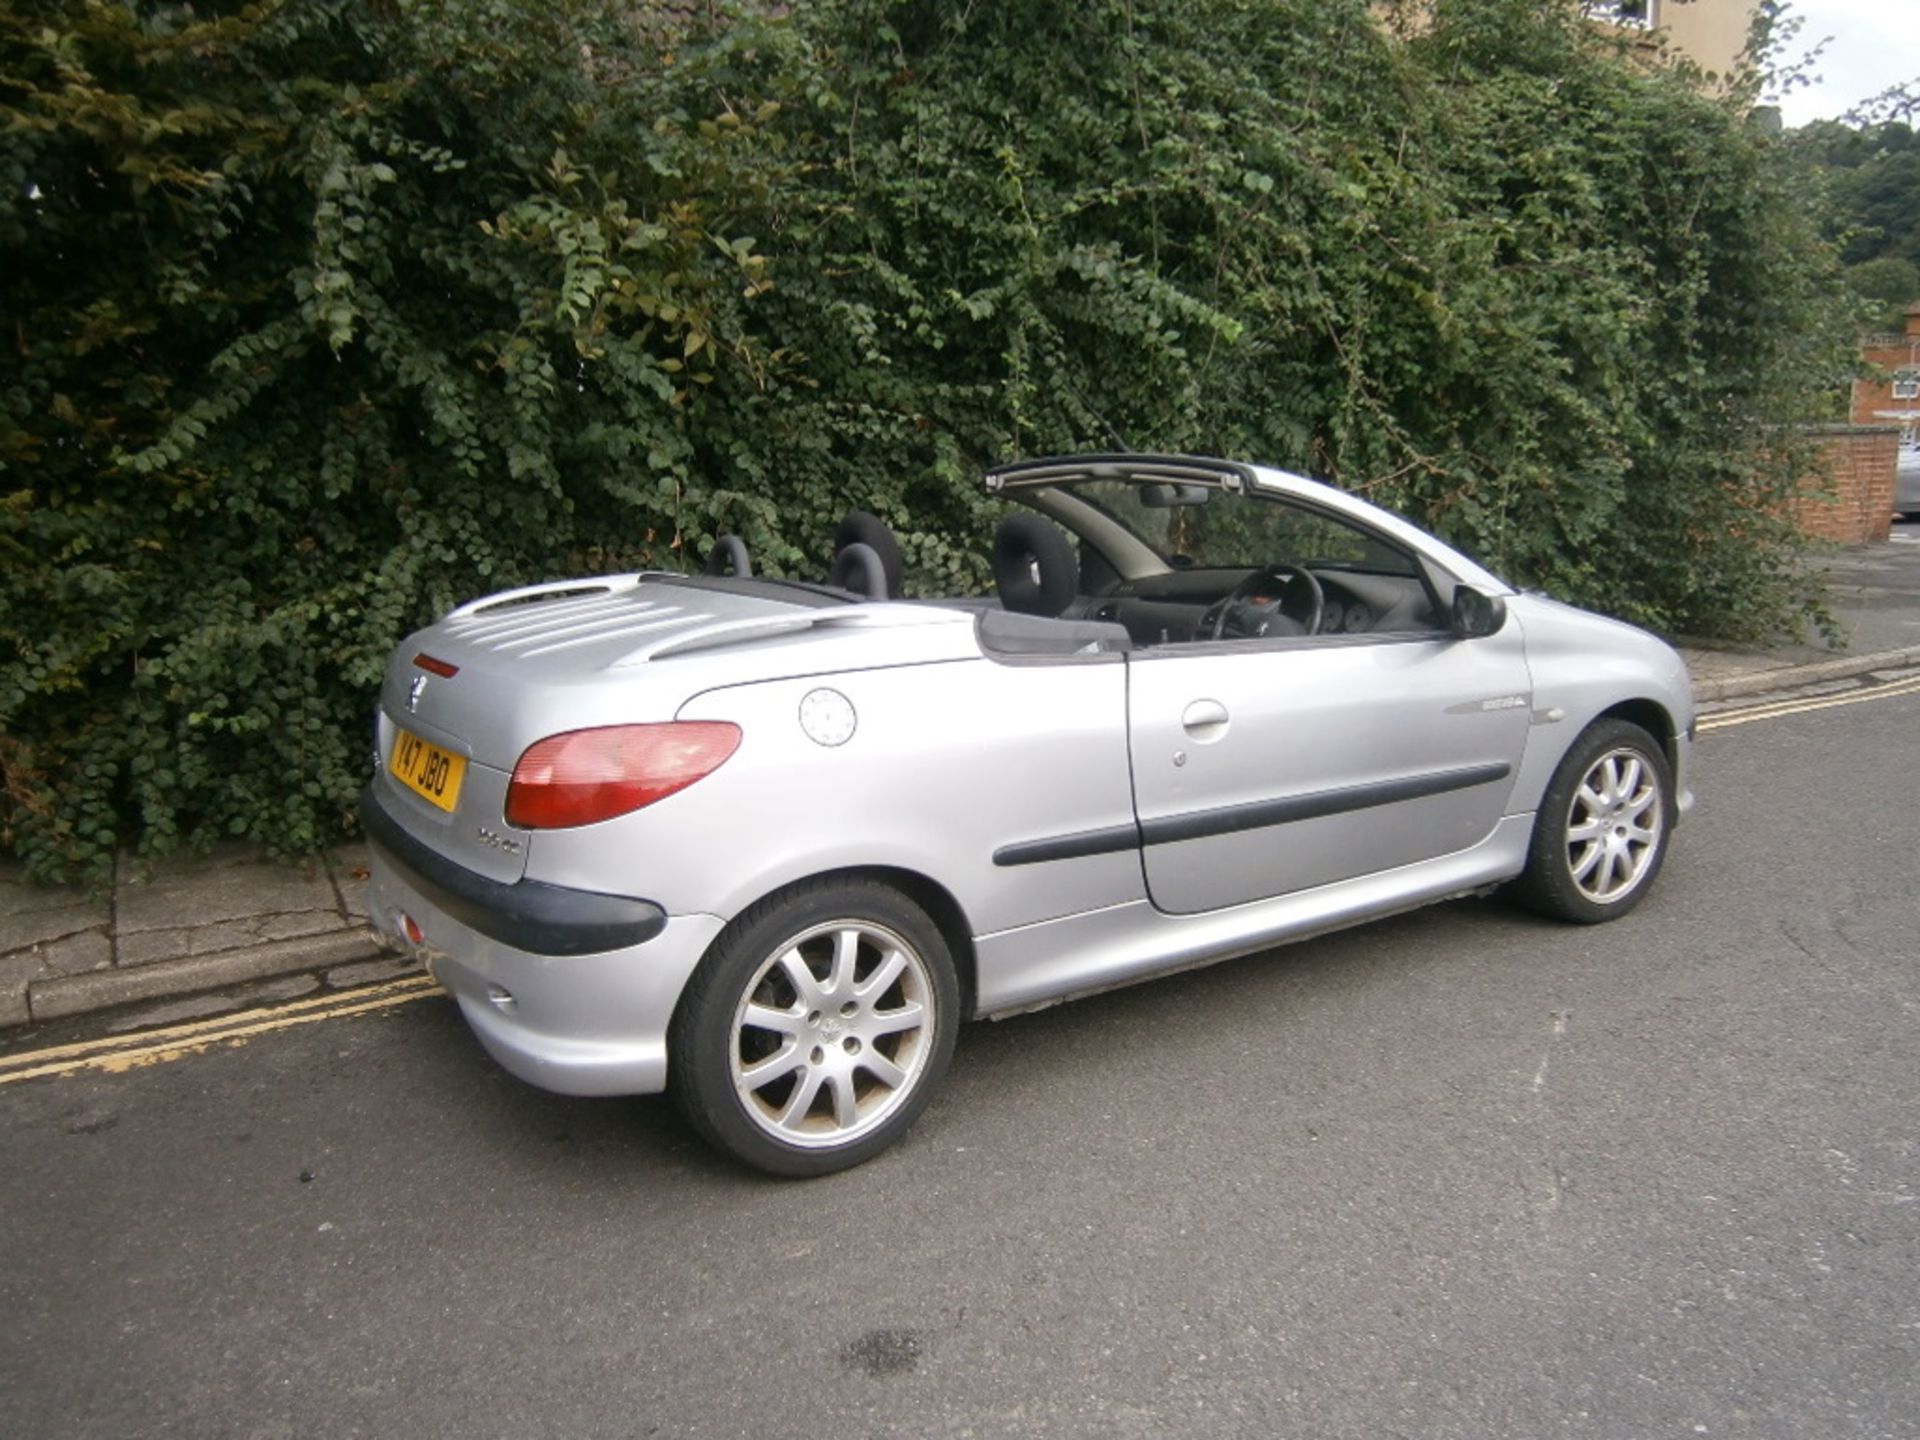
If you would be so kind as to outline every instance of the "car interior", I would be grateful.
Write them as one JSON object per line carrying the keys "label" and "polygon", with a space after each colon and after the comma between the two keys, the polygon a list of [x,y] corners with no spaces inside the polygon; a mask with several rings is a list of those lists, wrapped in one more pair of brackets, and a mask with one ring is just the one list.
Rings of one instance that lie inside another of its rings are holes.
{"label": "car interior", "polygon": [[[1022,489],[995,529],[989,557],[994,594],[927,601],[979,611],[983,644],[1007,654],[1091,654],[1170,644],[1431,633],[1447,629],[1443,609],[1413,556],[1345,519],[1267,494],[1247,495],[1205,484],[1135,482],[1091,478]],[[856,602],[900,598],[905,560],[892,530],[878,517],[857,509],[844,517],[833,538],[833,562],[825,586],[775,582]],[[745,545],[735,536],[722,536],[708,557],[707,574],[745,578],[753,573]]]}

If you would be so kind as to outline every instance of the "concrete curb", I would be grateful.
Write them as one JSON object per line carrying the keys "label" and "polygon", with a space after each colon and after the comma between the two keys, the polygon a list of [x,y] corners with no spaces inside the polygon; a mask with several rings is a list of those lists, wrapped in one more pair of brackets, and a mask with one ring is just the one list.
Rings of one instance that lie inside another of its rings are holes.
{"label": "concrete curb", "polygon": [[28,1007],[34,1023],[112,1008],[136,1002],[175,998],[249,981],[376,958],[387,954],[369,929],[349,929],[206,954],[153,962],[135,967],[90,972],[35,981],[28,988]]}
{"label": "concrete curb", "polygon": [[1695,703],[1707,703],[1750,695],[1766,693],[1829,680],[1847,678],[1882,670],[1920,664],[1920,646],[1753,671],[1717,680],[1696,681],[1693,687]]}

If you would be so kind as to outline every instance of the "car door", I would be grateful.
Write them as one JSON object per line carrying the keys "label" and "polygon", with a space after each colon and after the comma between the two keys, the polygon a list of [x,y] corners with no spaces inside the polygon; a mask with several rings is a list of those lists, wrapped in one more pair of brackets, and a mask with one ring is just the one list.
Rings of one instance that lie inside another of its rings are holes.
{"label": "car door", "polygon": [[1469,847],[1488,835],[1503,814],[1531,719],[1531,690],[1518,624],[1510,618],[1497,634],[1469,640],[1446,634],[1339,636],[1150,647],[1129,656],[1129,741],[1147,887],[1154,905],[1184,915],[1251,902],[1425,861]]}

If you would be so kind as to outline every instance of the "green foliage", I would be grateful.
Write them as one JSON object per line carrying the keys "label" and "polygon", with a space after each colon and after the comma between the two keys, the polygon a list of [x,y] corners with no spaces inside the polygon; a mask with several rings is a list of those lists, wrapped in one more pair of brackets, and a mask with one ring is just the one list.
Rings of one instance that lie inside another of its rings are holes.
{"label": "green foliage", "polygon": [[[945,482],[904,420],[916,417],[972,455],[1115,447],[1206,450],[1291,464],[1408,511],[1519,579],[1670,631],[1755,632],[1808,608],[1791,562],[1800,544],[1782,510],[1803,462],[1761,442],[1828,394],[1845,367],[1830,252],[1818,241],[1779,143],[1673,73],[1616,55],[1569,3],[1450,0],[1383,28],[1372,5],[1336,4],[855,4],[807,12],[832,39],[830,84],[809,94],[814,215],[795,215],[784,237],[808,262],[781,280],[770,319],[807,355],[823,406],[859,389],[896,428],[861,435],[843,459],[877,487],[918,472]],[[917,517],[965,518],[930,488],[904,497]],[[835,313],[847,320],[839,340],[817,322]]]}
{"label": "green foliage", "polygon": [[[1884,117],[1876,112],[1838,121],[1820,121],[1793,132],[1789,140],[1794,150],[1814,171],[1823,194],[1824,232],[1839,246],[1850,289],[1872,307],[1872,324],[1897,332],[1903,328],[1905,306],[1920,300],[1920,139],[1909,120]],[[1905,92],[1895,91],[1881,101],[1901,98]]]}
{"label": "green foliage", "polygon": [[1076,448],[1196,449],[1294,465],[1409,511],[1519,579],[1660,627],[1737,632],[1789,621],[1804,607],[1781,509],[1796,462],[1755,445],[1833,373],[1829,253],[1812,234],[1778,144],[1673,75],[1621,59],[1561,0],[1441,0],[1429,25],[1384,25],[1364,0],[825,1],[673,31],[625,0],[313,0],[184,6],[18,0],[0,16],[0,308],[9,321],[0,398],[0,836],[42,876],[100,869],[129,840],[151,850],[228,833],[299,851],[349,827],[381,659],[407,629],[472,593],[560,573],[676,564],[734,530],[768,570],[818,576],[838,516],[859,504],[893,523],[923,594],[980,584],[983,461]]}
{"label": "green foliage", "polygon": [[1904,330],[1906,307],[1920,301],[1920,265],[1902,258],[1886,256],[1848,267],[1843,276],[1852,292],[1871,307],[1871,321],[1878,329],[1897,334]]}
{"label": "green foliage", "polygon": [[765,264],[731,222],[753,200],[768,146],[758,113],[727,111],[712,75],[662,66],[659,49],[611,4],[320,1],[193,7],[23,1],[0,14],[0,306],[9,320],[0,398],[0,764],[5,766],[4,836],[38,874],[102,869],[116,844],[136,836],[149,848],[226,832],[296,851],[336,837],[349,823],[382,656],[410,626],[474,591],[568,569],[673,564],[679,548],[729,526],[776,543],[774,498],[692,465],[687,396],[721,360],[741,368],[739,332]]}
{"label": "green foliage", "polygon": [[1886,120],[1875,123],[1851,124],[1844,121],[1818,121],[1793,132],[1792,145],[1827,174],[1830,202],[1829,227],[1842,243],[1842,261],[1854,266],[1878,258],[1894,258],[1920,264],[1920,135],[1904,120]]}

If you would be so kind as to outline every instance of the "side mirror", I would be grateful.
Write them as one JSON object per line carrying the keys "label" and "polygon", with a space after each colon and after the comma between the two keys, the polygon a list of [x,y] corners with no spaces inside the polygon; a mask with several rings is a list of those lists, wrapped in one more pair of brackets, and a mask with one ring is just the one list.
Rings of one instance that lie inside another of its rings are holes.
{"label": "side mirror", "polygon": [[1495,634],[1504,626],[1507,612],[1503,598],[1488,596],[1463,584],[1455,587],[1451,605],[1450,630],[1455,637],[1463,639],[1481,638]]}

